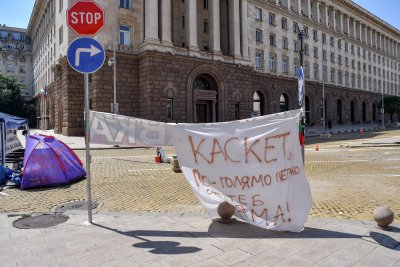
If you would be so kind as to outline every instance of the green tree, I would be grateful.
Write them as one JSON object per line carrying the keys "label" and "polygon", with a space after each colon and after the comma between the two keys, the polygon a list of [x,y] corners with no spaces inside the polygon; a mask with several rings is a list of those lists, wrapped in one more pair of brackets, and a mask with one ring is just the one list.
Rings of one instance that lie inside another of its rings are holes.
{"label": "green tree", "polygon": [[12,115],[28,119],[30,125],[34,125],[36,122],[36,108],[34,104],[25,102],[22,96],[22,91],[25,85],[17,82],[16,77],[11,75],[0,73],[0,112],[6,113]]}
{"label": "green tree", "polygon": [[[400,97],[396,96],[389,96],[384,98],[384,109],[385,113],[390,114],[390,118],[392,121],[392,115],[395,113],[400,113]],[[380,109],[382,106],[382,100],[379,104]]]}

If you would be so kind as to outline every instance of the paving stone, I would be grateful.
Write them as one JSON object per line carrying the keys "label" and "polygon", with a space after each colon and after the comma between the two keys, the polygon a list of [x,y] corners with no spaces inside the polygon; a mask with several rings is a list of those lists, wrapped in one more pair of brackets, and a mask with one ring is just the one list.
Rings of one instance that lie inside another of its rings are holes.
{"label": "paving stone", "polygon": [[252,255],[239,249],[235,249],[224,253],[218,256],[215,258],[227,264],[228,265],[232,265],[242,261],[250,257]]}
{"label": "paving stone", "polygon": [[189,265],[191,267],[208,267],[212,266],[219,267],[228,266],[228,265],[220,261],[215,258],[211,258]]}

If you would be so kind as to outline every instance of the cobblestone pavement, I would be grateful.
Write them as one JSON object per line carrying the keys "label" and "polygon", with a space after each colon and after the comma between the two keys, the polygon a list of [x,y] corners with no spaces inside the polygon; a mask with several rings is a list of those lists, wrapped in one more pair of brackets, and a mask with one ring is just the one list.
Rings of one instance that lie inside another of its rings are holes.
{"label": "cobblestone pavement", "polygon": [[[334,137],[333,141],[322,141],[316,138],[307,140],[310,144],[306,146],[306,172],[311,186],[313,197],[313,206],[310,212],[311,216],[367,220],[372,220],[372,212],[378,205],[385,205],[391,207],[395,212],[395,221],[400,223],[400,146],[347,148],[349,144],[360,143],[367,137],[381,138],[400,137],[400,130],[377,133],[368,133]],[[140,211],[205,214],[205,211],[199,203],[182,174],[172,172],[170,164],[158,164],[154,162],[155,148],[119,149],[92,150],[92,198],[100,203],[98,211],[125,211],[136,212]],[[71,185],[62,187],[33,189],[24,191],[13,189],[4,189],[0,195],[0,212],[46,212],[63,203],[74,200],[81,200],[86,198],[86,179]],[[76,150],[78,155],[85,163],[85,150]],[[168,148],[166,154],[174,154],[174,149]],[[317,143],[320,150],[315,150]]]}

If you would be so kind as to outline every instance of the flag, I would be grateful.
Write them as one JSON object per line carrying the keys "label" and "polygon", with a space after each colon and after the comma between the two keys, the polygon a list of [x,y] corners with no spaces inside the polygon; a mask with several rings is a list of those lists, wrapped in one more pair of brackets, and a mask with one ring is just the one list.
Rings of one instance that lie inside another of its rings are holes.
{"label": "flag", "polygon": [[299,106],[303,106],[304,96],[305,92],[304,87],[304,77],[303,68],[301,67],[299,68],[298,77],[298,92],[299,102]]}

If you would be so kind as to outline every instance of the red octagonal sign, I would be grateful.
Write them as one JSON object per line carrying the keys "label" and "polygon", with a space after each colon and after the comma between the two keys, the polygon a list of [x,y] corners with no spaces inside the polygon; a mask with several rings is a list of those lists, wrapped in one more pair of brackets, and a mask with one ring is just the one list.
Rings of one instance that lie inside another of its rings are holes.
{"label": "red octagonal sign", "polygon": [[105,15],[104,11],[96,2],[90,1],[79,1],[74,4],[68,8],[67,13],[67,23],[69,27],[73,30],[79,35],[85,35],[92,36],[96,35],[99,30],[104,26]]}

